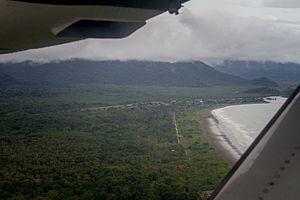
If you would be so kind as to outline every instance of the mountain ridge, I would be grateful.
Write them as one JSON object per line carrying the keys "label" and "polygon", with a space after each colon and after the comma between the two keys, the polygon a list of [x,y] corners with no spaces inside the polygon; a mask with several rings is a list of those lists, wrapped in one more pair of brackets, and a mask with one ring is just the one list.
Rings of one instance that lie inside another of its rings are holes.
{"label": "mountain ridge", "polygon": [[299,84],[300,80],[300,64],[292,63],[280,63],[268,61],[263,62],[257,61],[234,61],[228,60],[221,63],[213,66],[215,69],[224,73],[235,75],[248,80],[260,78],[267,78],[273,81],[280,82],[287,82],[295,84]]}
{"label": "mountain ridge", "polygon": [[0,70],[19,81],[34,84],[60,83],[62,84],[85,83],[115,84],[118,85],[134,85],[157,86],[169,86],[192,87],[201,87],[221,85],[248,85],[249,81],[239,77],[221,72],[204,63],[199,61],[191,62],[178,62],[174,63],[162,62],[140,61],[91,61],[74,59],[66,61],[50,63],[32,63],[28,62],[18,63],[10,63],[0,64]]}

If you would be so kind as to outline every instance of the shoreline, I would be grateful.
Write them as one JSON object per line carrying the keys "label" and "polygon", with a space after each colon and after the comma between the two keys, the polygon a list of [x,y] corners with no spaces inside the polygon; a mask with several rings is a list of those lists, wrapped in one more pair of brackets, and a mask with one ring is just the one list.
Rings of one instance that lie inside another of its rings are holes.
{"label": "shoreline", "polygon": [[213,120],[217,122],[217,120],[213,115],[211,112],[215,109],[218,109],[216,108],[212,108],[205,111],[203,121],[203,135],[208,142],[216,151],[222,158],[230,167],[233,167],[236,162],[238,161],[239,157],[235,156],[230,148],[232,148],[229,143],[230,143],[227,138],[223,136],[225,135],[219,135],[215,133],[212,129],[212,125],[210,121],[211,120]]}
{"label": "shoreline", "polygon": [[[220,107],[214,107],[206,109],[203,114],[203,135],[208,142],[212,146],[228,165],[233,166],[237,162],[253,141],[269,121],[274,116],[276,112],[282,105],[287,99],[282,97],[276,96],[272,96],[264,98],[264,103],[245,104],[235,105],[231,105]],[[224,118],[220,113],[218,115],[216,110],[224,109],[228,109],[229,107],[232,111],[233,109],[244,110],[234,114],[243,115],[243,112],[245,112],[251,117],[256,116],[257,112],[258,111],[252,112],[257,109],[261,111],[260,115],[265,117],[263,119],[257,118],[260,119],[256,121],[252,121],[252,124],[247,120],[237,122],[226,119],[226,114]],[[255,126],[255,129],[244,129],[240,128],[240,125],[235,125],[240,123]],[[238,106],[243,106],[243,109],[242,109]]]}

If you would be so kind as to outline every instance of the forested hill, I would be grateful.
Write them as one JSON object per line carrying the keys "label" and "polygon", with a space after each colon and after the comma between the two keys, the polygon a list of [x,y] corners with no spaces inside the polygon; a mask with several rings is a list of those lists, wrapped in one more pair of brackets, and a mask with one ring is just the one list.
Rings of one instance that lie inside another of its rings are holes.
{"label": "forested hill", "polygon": [[12,77],[6,74],[0,72],[0,88],[7,87],[14,85],[21,84],[19,83]]}
{"label": "forested hill", "polygon": [[173,86],[196,87],[223,85],[243,85],[250,84],[249,82],[239,77],[220,72],[201,62],[179,62],[175,63],[159,62],[133,61],[96,61],[74,60],[42,64],[26,62],[20,63],[12,63],[0,64],[0,70],[18,81],[31,84],[46,84],[50,83],[61,84],[70,84],[93,83],[107,84],[124,85],[137,85],[160,86]]}
{"label": "forested hill", "polygon": [[248,61],[226,61],[213,67],[214,68],[225,73],[232,74],[247,79],[253,79],[265,77],[274,81],[279,82],[286,82],[298,84],[300,81],[300,64],[292,63],[279,63],[267,61],[268,62]]}

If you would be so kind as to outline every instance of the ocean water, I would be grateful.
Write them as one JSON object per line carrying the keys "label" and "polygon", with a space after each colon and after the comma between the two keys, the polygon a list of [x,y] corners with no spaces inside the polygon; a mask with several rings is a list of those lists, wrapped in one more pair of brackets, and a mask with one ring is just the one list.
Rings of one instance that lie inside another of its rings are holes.
{"label": "ocean water", "polygon": [[233,156],[238,159],[247,149],[262,130],[276,113],[284,103],[288,99],[281,97],[270,97],[265,99],[268,103],[255,104],[235,105],[213,110],[212,112],[213,118],[209,119],[211,124],[211,128],[212,132],[220,137],[220,141],[230,152],[231,150]]}

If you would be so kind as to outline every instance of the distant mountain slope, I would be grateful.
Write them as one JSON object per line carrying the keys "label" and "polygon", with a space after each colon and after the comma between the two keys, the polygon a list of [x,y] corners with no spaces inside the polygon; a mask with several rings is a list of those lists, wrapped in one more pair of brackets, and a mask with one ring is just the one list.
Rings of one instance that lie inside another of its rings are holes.
{"label": "distant mountain slope", "polygon": [[13,85],[17,85],[18,83],[14,78],[6,74],[0,72],[0,88],[12,86]]}
{"label": "distant mountain slope", "polygon": [[276,82],[264,77],[262,78],[257,78],[250,81],[253,85],[259,86],[272,87],[279,87],[279,86]]}
{"label": "distant mountain slope", "polygon": [[96,61],[74,60],[55,63],[39,64],[27,62],[14,64],[0,64],[0,70],[20,81],[34,84],[47,83],[64,83],[68,84],[85,83],[98,83],[105,84],[128,85],[168,86],[176,86],[197,87],[221,85],[244,85],[250,82],[236,76],[230,75],[220,72],[201,62],[180,62],[176,63],[158,62],[134,61],[128,61],[124,62],[120,61]]}
{"label": "distant mountain slope", "polygon": [[225,73],[232,74],[250,80],[252,79],[265,77],[277,82],[281,82],[300,83],[300,65],[293,63],[283,63],[267,62],[245,61],[225,61],[224,63],[214,66],[214,68]]}

